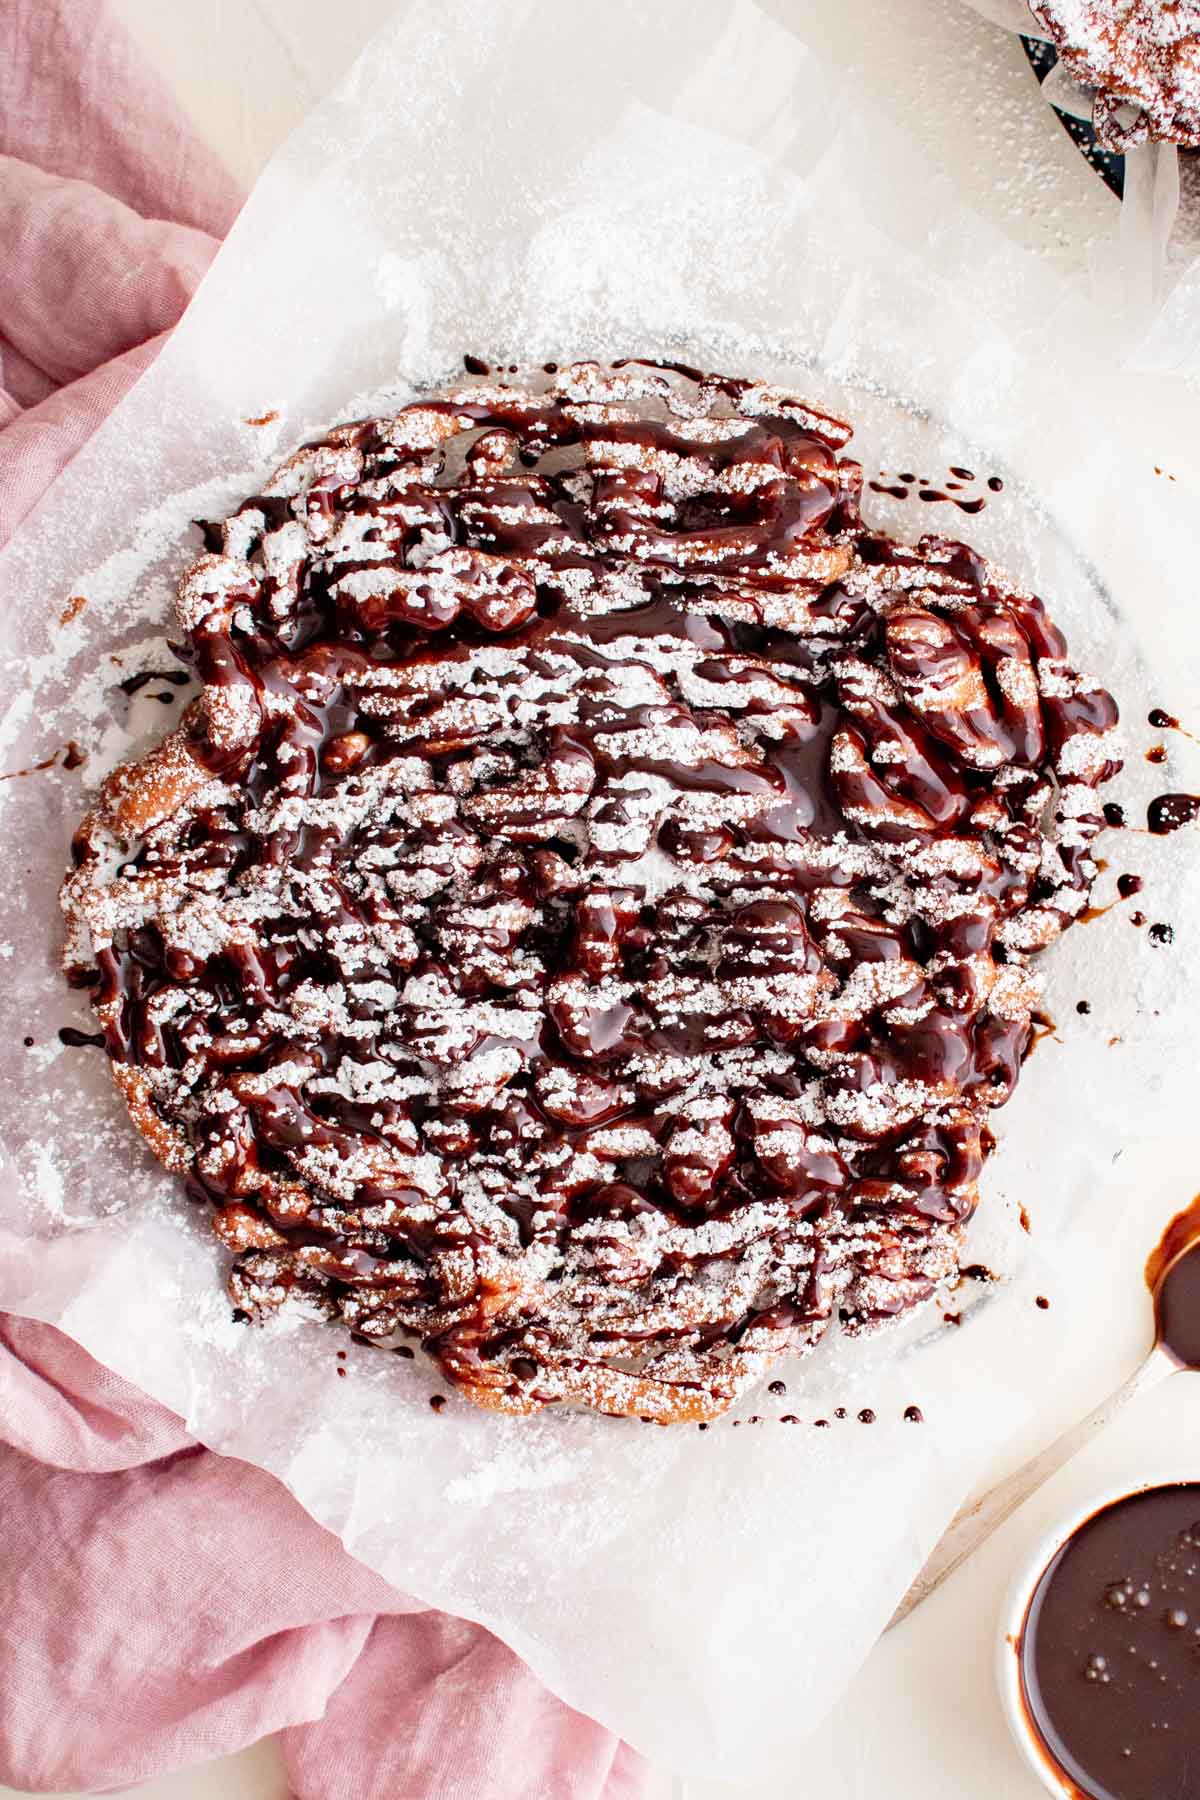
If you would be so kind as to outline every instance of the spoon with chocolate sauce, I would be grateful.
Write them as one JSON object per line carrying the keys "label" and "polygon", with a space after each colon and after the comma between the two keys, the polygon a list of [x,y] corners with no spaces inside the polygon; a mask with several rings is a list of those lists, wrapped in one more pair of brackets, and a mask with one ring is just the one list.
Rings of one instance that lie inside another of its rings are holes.
{"label": "spoon with chocolate sauce", "polygon": [[1145,1277],[1153,1299],[1155,1340],[1137,1370],[1094,1410],[981,1497],[964,1505],[943,1535],[892,1616],[888,1628],[902,1620],[967,1559],[1019,1506],[1115,1417],[1132,1400],[1179,1370],[1200,1370],[1200,1195],[1173,1219],[1147,1263]]}

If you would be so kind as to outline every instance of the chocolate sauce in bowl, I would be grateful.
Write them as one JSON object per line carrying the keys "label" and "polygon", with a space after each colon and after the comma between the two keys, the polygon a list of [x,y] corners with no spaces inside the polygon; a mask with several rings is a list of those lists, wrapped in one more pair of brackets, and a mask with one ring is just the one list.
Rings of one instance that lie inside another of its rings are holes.
{"label": "chocolate sauce in bowl", "polygon": [[1038,1582],[1025,1617],[1018,1648],[1023,1700],[1027,1717],[1048,1757],[1086,1800],[1200,1800],[1200,1481],[1149,1488],[1108,1505],[1088,1519],[1056,1554]]}

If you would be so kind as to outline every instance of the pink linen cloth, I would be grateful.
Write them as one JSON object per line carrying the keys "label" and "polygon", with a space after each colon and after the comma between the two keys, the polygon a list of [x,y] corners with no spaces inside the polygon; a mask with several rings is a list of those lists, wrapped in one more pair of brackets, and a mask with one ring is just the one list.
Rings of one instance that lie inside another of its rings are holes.
{"label": "pink linen cloth", "polygon": [[[307,1800],[640,1800],[651,1782],[647,1764],[612,1734],[552,1697],[509,1650],[480,1627],[423,1609],[355,1560],[267,1473],[195,1444],[178,1419],[46,1324],[0,1314],[0,1781],[28,1789],[112,1788],[240,1748],[280,1731],[292,1794]],[[194,292],[241,200],[228,174],[196,138],[99,0],[0,0],[0,546],[150,361]]]}

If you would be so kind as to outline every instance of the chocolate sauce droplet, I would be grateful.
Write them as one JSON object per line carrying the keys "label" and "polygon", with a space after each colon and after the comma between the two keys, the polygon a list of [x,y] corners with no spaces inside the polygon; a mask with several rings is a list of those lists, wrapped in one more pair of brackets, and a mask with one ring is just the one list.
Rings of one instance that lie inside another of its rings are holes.
{"label": "chocolate sauce droplet", "polygon": [[968,501],[961,500],[946,492],[923,486],[918,492],[918,500],[928,503],[952,503],[963,513],[973,515],[980,513],[987,505],[986,498],[981,496]]}
{"label": "chocolate sauce droplet", "polygon": [[1195,821],[1200,815],[1200,795],[1184,793],[1168,793],[1157,797],[1150,802],[1147,811],[1147,827],[1155,835],[1165,835]]}
{"label": "chocolate sauce droplet", "polygon": [[149,669],[127,677],[117,685],[128,696],[132,697],[153,681],[161,681],[173,686],[180,687],[186,685],[192,677],[184,670],[163,670]]}

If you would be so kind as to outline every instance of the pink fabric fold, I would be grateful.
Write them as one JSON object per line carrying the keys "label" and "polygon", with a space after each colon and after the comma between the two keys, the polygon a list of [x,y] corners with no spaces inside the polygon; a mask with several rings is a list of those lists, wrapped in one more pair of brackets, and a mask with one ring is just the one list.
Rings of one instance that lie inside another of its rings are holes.
{"label": "pink fabric fold", "polygon": [[177,1419],[46,1324],[0,1314],[0,1592],[0,1780],[37,1791],[121,1786],[242,1747],[280,1730],[292,1793],[306,1800],[643,1800],[648,1766],[612,1734],[553,1698],[506,1647],[478,1626],[422,1609],[356,1560],[267,1473],[196,1445]]}
{"label": "pink fabric fold", "polygon": [[162,337],[177,321],[241,204],[231,176],[191,129],[173,101],[99,0],[6,0],[0,7],[0,546],[8,538],[77,450],[153,359]]}
{"label": "pink fabric fold", "polygon": [[114,24],[104,0],[5,0],[0,10],[0,154],[15,156],[47,172],[89,182],[147,218],[175,221],[221,238],[227,232],[244,198],[224,165],[190,127],[166,89],[125,32]]}
{"label": "pink fabric fold", "polygon": [[[48,1325],[0,1314],[0,1781],[28,1790],[108,1789],[235,1750],[279,1730],[294,1795],[313,1800],[644,1800],[648,1765],[610,1733],[553,1698],[510,1651],[478,1626],[424,1610],[354,1559],[268,1474],[195,1444],[179,1420]],[[195,136],[99,0],[4,0],[0,7],[0,547],[150,362],[186,306],[241,202],[229,175]]]}

